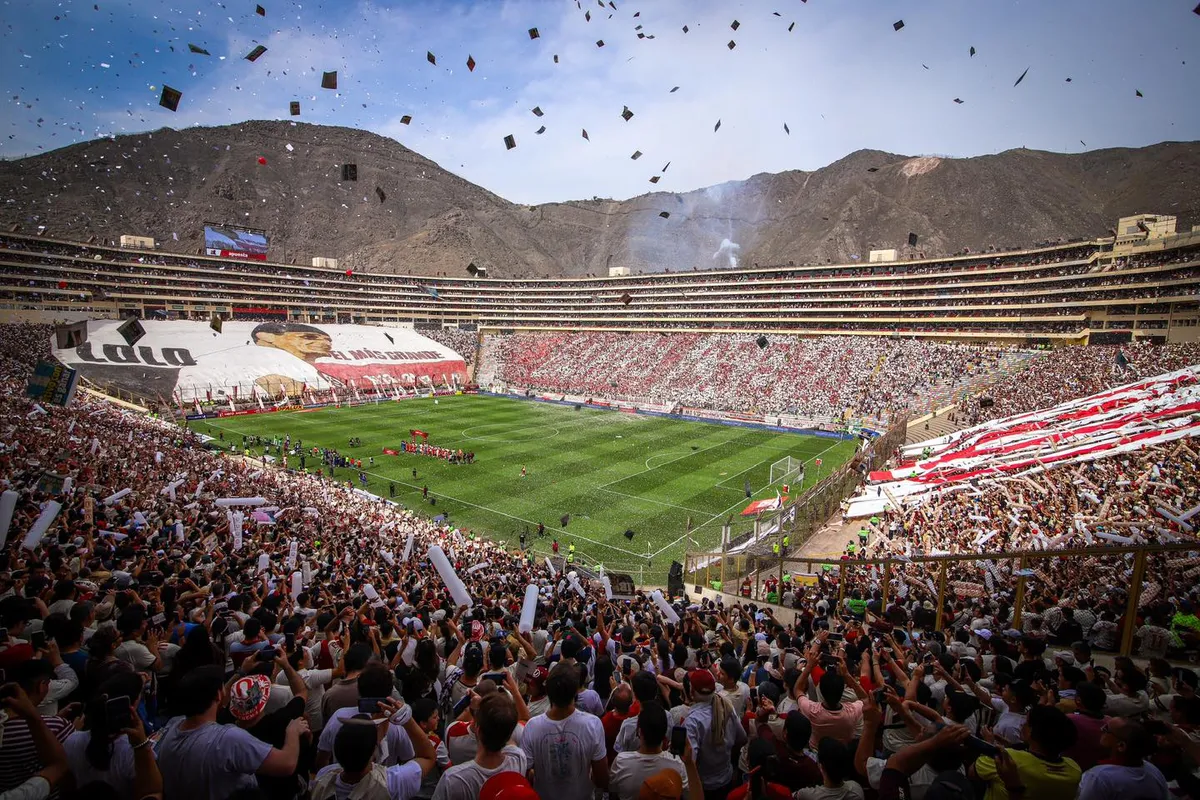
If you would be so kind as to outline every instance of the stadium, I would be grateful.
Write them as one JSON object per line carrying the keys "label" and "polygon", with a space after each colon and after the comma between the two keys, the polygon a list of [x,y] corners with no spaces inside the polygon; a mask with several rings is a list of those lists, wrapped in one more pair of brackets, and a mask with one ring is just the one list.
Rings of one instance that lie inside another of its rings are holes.
{"label": "stadium", "polygon": [[[1065,213],[1045,222],[1063,235],[971,251],[912,194],[883,201],[852,181],[863,225],[883,231],[922,216],[937,243],[873,232],[821,250],[746,230],[811,225],[746,213],[735,245],[732,202],[710,232],[703,216],[733,190],[703,189],[708,207],[676,195],[694,228],[602,235],[623,241],[562,245],[577,257],[537,251],[493,219],[490,239],[471,226],[495,211],[453,209],[413,239],[371,229],[380,249],[341,247],[326,227],[297,245],[293,227],[271,228],[255,193],[224,181],[226,150],[189,131],[212,175],[180,169],[220,199],[205,209],[163,212],[166,194],[134,200],[85,148],[121,146],[132,171],[151,164],[138,134],[65,151],[75,173],[24,158],[0,178],[11,191],[0,241],[0,790],[5,798],[368,799],[673,798],[1200,797],[1200,545],[1200,233],[1192,186],[1154,208],[1105,197],[1109,217],[1083,237]],[[463,178],[433,175],[428,183],[376,189],[362,203],[403,213]],[[95,174],[92,216],[28,196],[34,177],[67,185]],[[454,274],[390,256],[395,239],[417,253],[480,251]],[[362,151],[330,167],[344,186],[397,167]],[[912,181],[953,161],[922,156],[876,166]],[[567,238],[553,214],[583,215],[584,202],[535,208],[551,237]],[[589,210],[609,220],[646,211],[638,197]],[[160,107],[177,114],[184,93],[162,84]],[[311,188],[282,176],[292,212]],[[597,3],[629,23],[645,41],[640,14]],[[681,268],[676,253],[718,252]],[[338,72],[321,71],[321,88],[337,91]],[[331,216],[340,196],[310,204]]]}

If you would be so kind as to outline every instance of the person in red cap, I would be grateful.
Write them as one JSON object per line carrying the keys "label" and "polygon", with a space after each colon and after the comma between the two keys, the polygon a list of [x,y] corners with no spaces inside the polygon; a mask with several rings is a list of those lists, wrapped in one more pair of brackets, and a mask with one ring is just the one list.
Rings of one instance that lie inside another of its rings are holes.
{"label": "person in red cap", "polygon": [[504,771],[496,774],[485,782],[479,792],[478,796],[479,800],[540,800],[539,796],[527,778],[521,774],[509,771]]}
{"label": "person in red cap", "polygon": [[529,693],[527,704],[529,712],[531,718],[547,712],[550,706],[549,700],[545,693],[545,684],[550,672],[543,666],[537,666],[528,674],[527,681]]}
{"label": "person in red cap", "polygon": [[691,710],[684,722],[689,742],[696,757],[697,769],[703,785],[706,800],[724,800],[732,788],[733,781],[732,756],[735,751],[746,744],[747,736],[730,703],[725,697],[717,693],[715,679],[709,670],[697,669],[687,673],[694,700]]}

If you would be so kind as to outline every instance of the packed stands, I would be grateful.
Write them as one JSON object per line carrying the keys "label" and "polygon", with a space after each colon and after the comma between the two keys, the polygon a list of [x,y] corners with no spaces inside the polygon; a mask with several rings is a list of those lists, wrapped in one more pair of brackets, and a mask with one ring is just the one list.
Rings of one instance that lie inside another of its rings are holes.
{"label": "packed stands", "polygon": [[973,403],[956,413],[954,419],[964,427],[976,425],[986,421],[1054,406],[1072,399],[1093,394],[1125,384],[1141,377],[1149,377],[1178,370],[1186,366],[1200,363],[1200,343],[1157,345],[1144,342],[1132,342],[1124,345],[1060,348],[1028,361],[1026,371],[1003,379],[992,385],[984,396],[991,405]]}
{"label": "packed stands", "polygon": [[935,391],[951,391],[975,374],[989,374],[1028,355],[1007,349],[887,339],[769,337],[760,346],[758,338],[748,334],[562,333],[526,333],[487,337],[485,347],[496,366],[489,373],[495,381],[511,387],[608,399],[637,400],[696,408],[839,419],[845,416],[876,418],[921,407]]}
{"label": "packed stands", "polygon": [[[545,563],[416,517],[393,504],[307,474],[285,472],[205,446],[192,433],[84,396],[68,408],[37,409],[22,396],[23,380],[50,343],[49,326],[0,327],[0,417],[7,421],[0,464],[17,501],[8,540],[0,615],[10,634],[0,661],[22,688],[8,699],[4,746],[28,755],[0,760],[0,789],[97,780],[139,788],[138,796],[220,798],[249,787],[281,798],[359,778],[374,753],[393,797],[483,797],[496,771],[519,782],[530,768],[536,796],[589,796],[596,788],[635,798],[651,776],[667,797],[684,796],[684,782],[720,797],[748,779],[774,782],[787,791],[887,786],[888,769],[912,769],[918,785],[961,782],[960,766],[984,786],[1000,780],[989,759],[960,746],[970,730],[983,731],[999,746],[1068,755],[1061,789],[1101,780],[1110,751],[1092,736],[1099,718],[1137,735],[1149,717],[1167,737],[1128,762],[1153,785],[1191,787],[1195,779],[1177,757],[1188,751],[1194,672],[1123,660],[1103,670],[1086,647],[1114,648],[1127,611],[1125,557],[1092,554],[1084,564],[1047,557],[1024,577],[1014,559],[949,567],[941,608],[935,574],[912,553],[980,550],[977,528],[995,526],[997,546],[1024,547],[1037,535],[1076,537],[1077,508],[1095,508],[1112,530],[1137,519],[1138,508],[1167,504],[1183,513],[1200,503],[1196,453],[1187,440],[1048,472],[1021,489],[994,483],[868,523],[871,541],[861,554],[893,557],[888,603],[873,595],[870,574],[847,561],[809,588],[783,594],[793,614],[731,603],[667,607],[639,592],[632,602],[606,602],[603,588],[575,585]],[[1197,642],[1195,560],[1183,554],[1147,555],[1135,648],[1144,659],[1184,653]],[[652,362],[677,377],[738,358],[765,358],[760,371],[797,361],[814,375],[826,359],[847,358],[831,339],[770,341],[764,349],[750,336],[709,334],[672,337],[675,346]],[[656,384],[632,367],[660,337],[599,334],[594,352],[581,336],[523,334],[506,339],[501,369],[557,370],[555,358],[613,359],[627,342],[616,377],[634,388]],[[907,341],[869,340],[872,370],[888,364],[913,380],[862,392],[890,401],[922,392],[919,381],[951,381],[1005,352]],[[434,543],[448,551],[474,607],[464,609],[424,557]],[[549,776],[546,730],[573,730],[570,777]],[[208,770],[212,751],[192,747],[193,731],[222,740],[235,766],[217,776]],[[106,727],[107,700],[127,691],[133,708],[125,728]],[[541,599],[529,635],[515,632],[527,583]],[[688,731],[684,753],[673,757],[663,746],[675,719]],[[87,743],[99,735],[114,741],[112,761],[100,761]],[[892,627],[860,628],[859,618],[872,609]],[[76,700],[82,704],[82,730],[62,721]],[[1014,619],[1015,588],[1023,577],[1026,614]],[[735,372],[727,379],[732,397],[751,397]],[[221,498],[262,498],[243,508],[223,506]],[[28,532],[47,513],[53,519],[40,536]],[[375,717],[389,746],[379,755]],[[872,377],[860,365],[840,379]],[[601,381],[599,364],[579,380]],[[932,745],[942,756],[925,765]]]}

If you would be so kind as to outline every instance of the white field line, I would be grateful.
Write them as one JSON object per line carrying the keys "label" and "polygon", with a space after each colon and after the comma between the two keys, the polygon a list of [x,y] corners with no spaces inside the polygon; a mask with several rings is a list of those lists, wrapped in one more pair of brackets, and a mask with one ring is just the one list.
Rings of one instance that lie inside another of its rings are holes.
{"label": "white field line", "polygon": [[[722,512],[715,515],[705,522],[692,529],[691,534],[710,524],[716,519],[724,517],[731,511],[742,505],[742,501],[741,500]],[[669,544],[661,548],[650,555],[651,558],[657,557],[661,553],[677,544],[690,534],[686,532]],[[845,440],[839,440],[808,460],[819,458]]]}

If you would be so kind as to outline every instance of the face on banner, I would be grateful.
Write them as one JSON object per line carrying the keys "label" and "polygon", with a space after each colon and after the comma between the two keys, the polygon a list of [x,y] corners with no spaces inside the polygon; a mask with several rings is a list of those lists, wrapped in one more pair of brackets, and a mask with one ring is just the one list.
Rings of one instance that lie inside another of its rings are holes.
{"label": "face on banner", "polygon": [[236,397],[255,397],[261,391],[266,397],[297,396],[304,392],[344,389],[352,385],[379,388],[464,384],[468,378],[463,356],[411,329],[353,325],[314,325],[284,321],[255,323],[231,320],[224,323],[218,335],[204,322],[145,320],[143,337],[133,347],[119,334],[117,321],[90,320],[87,340],[78,347],[55,350],[55,357],[90,381],[116,386],[146,396],[174,397],[181,402],[196,400],[220,402]]}

